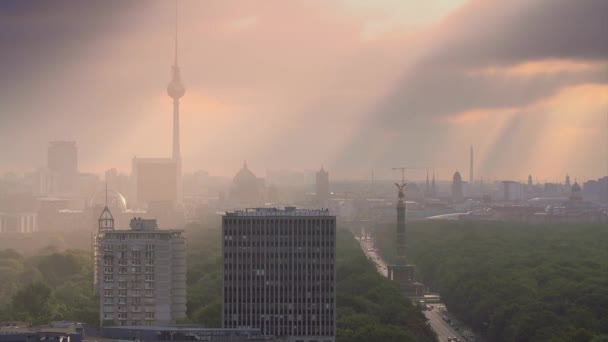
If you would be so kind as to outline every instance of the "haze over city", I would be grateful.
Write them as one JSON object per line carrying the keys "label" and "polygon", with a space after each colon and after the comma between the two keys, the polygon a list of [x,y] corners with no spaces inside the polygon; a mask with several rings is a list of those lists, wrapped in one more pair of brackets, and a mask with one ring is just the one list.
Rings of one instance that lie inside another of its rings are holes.
{"label": "haze over city", "polygon": [[[215,176],[233,176],[245,160],[259,175],[268,170],[330,169],[334,179],[368,179],[373,168],[378,179],[399,179],[392,167],[404,165],[435,169],[439,179],[451,179],[454,170],[469,170],[469,145],[475,146],[477,178],[525,180],[530,173],[542,181],[563,181],[566,173],[581,180],[597,178],[606,174],[608,86],[607,2],[602,0],[474,1],[291,1],[179,1],[179,63],[187,92],[181,101],[181,141],[184,173],[202,169]],[[78,145],[80,171],[100,173],[113,166],[128,174],[133,157],[169,156],[171,152],[171,101],[165,90],[173,61],[175,15],[172,1],[108,1],[88,3],[69,1],[46,2],[14,1],[0,2],[0,104],[0,171],[22,173],[43,165],[49,140],[74,140]],[[410,178],[424,179],[425,170],[410,171]]]}
{"label": "haze over city", "polygon": [[180,342],[608,342],[608,38],[608,0],[5,0],[0,5],[0,342]]}

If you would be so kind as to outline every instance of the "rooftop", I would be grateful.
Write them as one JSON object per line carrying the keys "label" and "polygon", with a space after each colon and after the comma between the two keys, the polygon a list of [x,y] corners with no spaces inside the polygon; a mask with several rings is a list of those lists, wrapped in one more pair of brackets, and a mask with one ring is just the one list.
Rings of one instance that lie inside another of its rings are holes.
{"label": "rooftop", "polygon": [[226,212],[224,216],[231,217],[237,216],[240,217],[273,217],[296,216],[331,216],[328,209],[304,209],[293,207],[287,207],[283,208],[248,208],[244,210],[237,210],[233,212]]}

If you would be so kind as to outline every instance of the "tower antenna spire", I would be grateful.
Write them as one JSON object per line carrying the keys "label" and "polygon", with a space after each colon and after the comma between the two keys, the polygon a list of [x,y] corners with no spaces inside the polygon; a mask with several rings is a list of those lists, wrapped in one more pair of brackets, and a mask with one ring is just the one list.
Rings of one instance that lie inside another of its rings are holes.
{"label": "tower antenna spire", "polygon": [[174,66],[178,68],[178,2],[179,1],[175,0],[175,29],[174,36],[175,34],[174,40],[175,38],[174,45]]}

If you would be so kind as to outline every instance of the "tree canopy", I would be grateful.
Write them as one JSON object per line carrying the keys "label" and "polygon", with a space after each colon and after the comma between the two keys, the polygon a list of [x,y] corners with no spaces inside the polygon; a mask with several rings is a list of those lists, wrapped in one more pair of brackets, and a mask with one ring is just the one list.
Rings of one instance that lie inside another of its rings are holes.
{"label": "tree canopy", "polygon": [[[492,341],[578,341],[585,342],[605,339],[608,332],[608,228],[602,225],[584,224],[549,225],[532,225],[521,223],[487,222],[458,222],[424,222],[408,224],[408,252],[425,284],[440,293],[444,302],[452,313]],[[384,257],[391,261],[395,258],[394,239],[394,225],[381,225],[375,231],[377,243]]]}

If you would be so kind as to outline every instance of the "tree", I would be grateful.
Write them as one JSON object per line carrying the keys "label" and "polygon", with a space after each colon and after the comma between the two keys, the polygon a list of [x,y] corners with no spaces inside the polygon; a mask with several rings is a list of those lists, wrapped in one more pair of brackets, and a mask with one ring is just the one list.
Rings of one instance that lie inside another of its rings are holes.
{"label": "tree", "polygon": [[12,309],[14,316],[21,320],[30,321],[34,324],[40,324],[47,323],[52,314],[51,299],[52,289],[43,283],[39,282],[32,282],[21,289],[13,296],[12,303]]}

